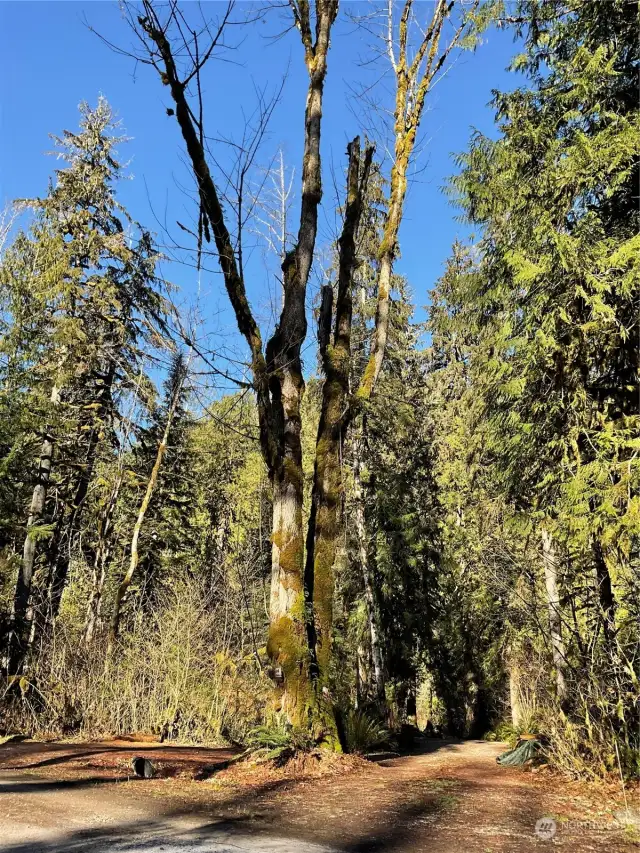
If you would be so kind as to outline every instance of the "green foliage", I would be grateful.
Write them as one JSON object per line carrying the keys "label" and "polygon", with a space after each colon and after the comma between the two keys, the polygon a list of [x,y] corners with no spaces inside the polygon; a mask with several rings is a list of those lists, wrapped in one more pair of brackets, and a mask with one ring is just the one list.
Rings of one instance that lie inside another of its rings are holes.
{"label": "green foliage", "polygon": [[308,752],[317,745],[307,730],[295,728],[283,722],[279,725],[271,726],[263,725],[255,727],[248,733],[247,740],[248,752],[261,761],[274,761],[278,763],[283,763],[291,758],[298,752]]}
{"label": "green foliage", "polygon": [[[31,602],[36,618],[28,674],[2,706],[4,724],[87,734],[170,727],[177,739],[245,740],[256,757],[281,762],[330,738],[337,707],[348,751],[365,752],[387,741],[388,731],[418,720],[443,733],[513,739],[531,730],[545,734],[554,765],[581,776],[639,772],[640,487],[637,324],[640,306],[638,184],[637,5],[625,1],[567,4],[558,0],[522,0],[513,16],[522,54],[514,60],[517,88],[495,94],[496,134],[474,134],[450,189],[478,236],[454,247],[444,273],[431,292],[427,328],[414,324],[411,291],[401,276],[394,276],[387,354],[375,395],[358,400],[348,432],[341,434],[340,542],[316,583],[335,577],[330,665],[313,700],[305,693],[300,708],[317,703],[316,736],[283,723],[264,725],[272,686],[264,671],[268,652],[280,644],[287,687],[296,686],[307,651],[299,626],[310,609],[299,590],[290,614],[270,626],[271,546],[282,545],[282,566],[299,566],[303,539],[271,540],[271,488],[260,451],[256,407],[246,390],[222,396],[200,386],[201,370],[189,377],[168,439],[165,460],[139,538],[140,567],[124,603],[122,641],[105,666],[106,626],[131,542],[134,518],[155,461],[175,383],[184,368],[178,355],[167,369],[169,308],[151,235],[128,216],[117,200],[119,135],[107,102],[81,107],[80,129],[55,140],[62,161],[46,196],[23,205],[29,219],[4,251],[0,265],[0,632],[12,630],[13,591],[25,543],[37,545]],[[359,262],[355,280],[350,388],[358,387],[371,353],[386,182],[375,164],[358,242]],[[303,470],[289,471],[308,503],[323,382],[310,377],[302,407]],[[472,48],[497,8],[482,3],[464,46]],[[43,483],[40,458],[45,444],[53,447],[51,477]],[[43,511],[28,517],[35,486],[46,489]],[[150,369],[167,375],[164,390],[155,388]],[[373,652],[375,635],[383,657],[381,678]]]}
{"label": "green foliage", "polygon": [[365,754],[388,743],[390,738],[390,732],[373,716],[368,714],[364,711],[351,708],[346,714],[344,720],[344,733],[347,750],[350,753]]}
{"label": "green foliage", "polygon": [[[120,141],[111,109],[102,97],[95,108],[80,104],[80,129],[54,138],[61,163],[45,197],[22,202],[22,209],[31,219],[6,249],[0,265],[0,300],[3,324],[0,409],[0,439],[6,452],[0,475],[0,500],[7,501],[7,510],[0,513],[6,531],[0,546],[19,555],[25,540],[37,542],[35,567],[25,566],[35,636],[48,629],[57,616],[73,553],[80,548],[89,562],[96,547],[95,528],[82,529],[82,517],[96,493],[91,487],[95,474],[112,461],[114,449],[128,432],[126,410],[133,407],[132,396],[150,388],[144,373],[144,361],[162,340],[169,308],[155,271],[159,257],[149,233],[136,224],[116,199],[115,187],[123,172],[115,153]],[[43,482],[40,467],[41,448],[51,448],[50,473]],[[29,516],[27,508],[40,488],[40,508]]]}
{"label": "green foliage", "polygon": [[[431,321],[434,349],[434,390],[444,396],[444,411],[438,418],[438,481],[445,518],[444,534],[458,601],[451,612],[468,623],[444,632],[447,639],[474,636],[472,660],[482,661],[483,683],[495,690],[510,668],[522,667],[536,688],[555,760],[567,769],[572,754],[581,771],[610,772],[613,743],[637,755],[637,680],[631,675],[638,648],[637,571],[639,467],[637,458],[637,340],[634,335],[640,295],[637,261],[638,212],[633,187],[637,186],[640,127],[635,103],[637,8],[621,0],[607,4],[579,4],[572,11],[555,2],[521,4],[525,50],[513,65],[528,76],[528,86],[495,97],[499,139],[475,135],[453,184],[459,202],[482,236],[474,248],[457,247],[433,298]],[[554,539],[567,696],[553,700],[553,682],[532,671],[531,662],[550,654],[547,588],[543,577],[540,539],[543,526]],[[448,658],[465,659],[460,644]],[[464,670],[454,683],[464,685]]]}

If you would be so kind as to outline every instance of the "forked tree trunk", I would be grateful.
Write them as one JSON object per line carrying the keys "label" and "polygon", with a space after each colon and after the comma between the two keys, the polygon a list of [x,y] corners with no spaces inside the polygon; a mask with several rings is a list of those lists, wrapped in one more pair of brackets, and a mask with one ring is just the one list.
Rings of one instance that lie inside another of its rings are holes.
{"label": "forked tree trunk", "polygon": [[343,433],[346,428],[350,392],[352,301],[353,278],[356,266],[356,237],[364,202],[373,153],[373,147],[367,148],[361,161],[360,140],[356,137],[348,147],[349,162],[344,226],[338,242],[339,264],[334,333],[331,341],[333,289],[329,284],[323,288],[321,313],[318,333],[320,354],[325,375],[319,425],[317,435],[311,509],[308,532],[305,577],[305,589],[308,605],[312,604],[313,619],[308,619],[308,632],[312,661],[312,676],[317,685],[326,679],[331,651],[333,622],[334,566],[341,534],[344,491],[341,457]]}
{"label": "forked tree trunk", "polygon": [[256,395],[262,453],[273,485],[272,572],[268,650],[283,709],[291,723],[304,724],[309,705],[308,651],[305,634],[305,606],[303,588],[304,547],[302,505],[301,403],[304,390],[301,350],[306,334],[306,292],[316,239],[318,208],[322,195],[320,145],[323,92],[331,30],[338,8],[337,0],[315,0],[315,21],[311,21],[310,3],[294,0],[290,4],[302,41],[309,82],[306,102],[300,221],[296,244],[283,261],[283,306],[276,330],[264,352],[262,338],[247,299],[243,270],[227,226],[221,202],[205,154],[202,124],[187,102],[185,79],[200,92],[200,70],[213,50],[199,50],[196,32],[187,46],[187,54],[197,57],[191,73],[184,79],[180,76],[168,36],[169,24],[163,25],[152,2],[143,0],[144,17],[138,19],[142,34],[152,42],[148,49],[156,69],[158,52],[164,66],[162,80],[169,88],[176,106],[175,115],[183,136],[200,192],[201,212],[213,235],[226,287],[239,330],[250,348],[253,384]]}
{"label": "forked tree trunk", "polygon": [[[22,559],[20,564],[14,597],[8,646],[7,670],[10,675],[19,674],[22,669],[29,642],[31,614],[30,609],[34,568],[37,548],[37,538],[34,534],[34,530],[43,520],[53,461],[54,443],[52,434],[48,431],[43,438],[40,454],[37,478],[32,495],[23,550]],[[60,401],[60,391],[55,385],[51,391],[50,402],[55,405]]]}
{"label": "forked tree trunk", "polygon": [[[399,231],[403,216],[407,184],[407,173],[415,146],[418,131],[427,97],[436,78],[450,53],[459,43],[467,26],[465,17],[448,42],[441,44],[445,25],[455,3],[442,0],[435,1],[431,19],[422,31],[413,59],[409,54],[410,30],[413,12],[413,0],[405,0],[397,26],[397,49],[393,35],[396,25],[394,4],[390,3],[388,9],[388,29],[389,39],[386,46],[395,78],[394,133],[394,153],[390,179],[390,188],[382,239],[378,254],[377,303],[374,336],[370,355],[358,392],[361,399],[367,400],[372,396],[382,368],[387,340],[394,263],[397,253]],[[479,0],[470,0],[471,11],[477,7]]]}
{"label": "forked tree trunk", "polygon": [[557,575],[558,571],[558,559],[556,550],[551,536],[547,530],[543,528],[542,533],[542,550],[549,623],[552,656],[556,673],[556,692],[558,700],[563,701],[566,696],[566,659],[564,642],[562,636],[562,619]]}

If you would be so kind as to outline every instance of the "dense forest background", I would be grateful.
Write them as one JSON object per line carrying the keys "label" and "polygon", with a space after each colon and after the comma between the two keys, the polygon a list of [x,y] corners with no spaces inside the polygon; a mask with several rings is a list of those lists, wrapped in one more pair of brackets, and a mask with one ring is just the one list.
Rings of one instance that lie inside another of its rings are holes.
{"label": "dense forest background", "polygon": [[[41,198],[17,202],[4,215],[0,268],[0,638],[3,679],[1,729],[81,735],[145,730],[182,740],[312,744],[357,752],[415,726],[432,733],[473,736],[544,732],[552,761],[578,775],[640,773],[640,633],[639,236],[638,5],[624,0],[605,3],[546,0],[516,4],[431,4],[412,54],[407,33],[415,11],[409,1],[394,13],[395,147],[389,172],[371,131],[350,143],[339,234],[331,247],[316,242],[319,175],[321,74],[331,73],[329,34],[337,3],[291,4],[309,75],[299,233],[286,225],[287,177],[235,219],[238,183],[220,192],[203,128],[200,68],[208,56],[179,49],[197,43],[177,5],[145,3],[128,11],[159,85],[169,88],[195,182],[195,228],[182,227],[193,251],[194,276],[217,262],[248,352],[247,366],[226,361],[200,330],[199,316],[182,312],[158,238],[128,215],[117,199],[127,144],[106,100],[80,106],[79,129],[53,139],[60,162]],[[475,48],[484,27],[500,24],[520,35],[522,50],[513,60],[519,86],[495,95],[495,138],[475,134],[457,159],[448,192],[476,236],[453,246],[446,271],[427,297],[394,272],[408,164],[430,87],[457,49]],[[240,233],[259,220],[281,267],[280,325],[264,348],[245,298]],[[258,130],[238,155],[238,176],[252,169],[270,107],[263,103]],[[314,264],[324,281],[315,304],[305,308],[307,279]],[[317,355],[300,357],[308,320],[317,336]],[[221,374],[236,386],[234,393],[215,393],[211,379]],[[416,300],[429,303],[427,322],[414,321]],[[208,35],[214,47],[227,19]]]}

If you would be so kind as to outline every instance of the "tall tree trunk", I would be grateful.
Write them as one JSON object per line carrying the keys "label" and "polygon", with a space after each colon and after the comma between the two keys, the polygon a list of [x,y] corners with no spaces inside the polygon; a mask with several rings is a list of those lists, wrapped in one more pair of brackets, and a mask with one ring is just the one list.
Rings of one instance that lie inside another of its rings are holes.
{"label": "tall tree trunk", "polygon": [[[394,153],[390,179],[390,189],[381,244],[378,251],[379,264],[377,284],[377,303],[374,336],[369,359],[361,381],[358,396],[365,401],[372,396],[382,368],[387,341],[394,262],[397,254],[399,233],[404,211],[404,204],[407,188],[407,175],[427,97],[435,80],[450,53],[460,42],[468,28],[473,27],[473,14],[480,0],[471,0],[469,16],[462,15],[461,21],[447,42],[442,33],[456,3],[439,0],[434,3],[431,19],[424,29],[420,29],[420,39],[412,57],[410,42],[414,0],[405,0],[399,19],[395,18],[396,10],[395,4],[389,3],[388,38],[386,46],[395,79],[394,130]],[[397,25],[397,38],[393,35]]]}
{"label": "tall tree trunk", "polygon": [[512,724],[515,729],[519,729],[522,719],[523,713],[522,709],[521,676],[520,667],[518,661],[518,657],[512,646],[508,647],[506,655],[506,668],[508,672],[509,682],[509,695]]}
{"label": "tall tree trunk", "polygon": [[180,362],[174,377],[174,384],[167,414],[164,432],[158,447],[156,458],[152,469],[134,527],[131,543],[129,566],[117,590],[112,614],[107,651],[107,659],[110,655],[119,633],[122,602],[129,588],[139,561],[139,539],[145,517],[157,483],[161,466],[168,442],[174,417],[178,408],[187,372],[187,368]]}
{"label": "tall tree trunk", "polygon": [[366,527],[364,492],[361,473],[364,448],[364,421],[360,426],[353,443],[354,462],[353,467],[353,475],[354,511],[359,560],[363,578],[370,639],[373,684],[376,700],[381,710],[385,710],[386,702],[384,664],[381,642],[381,633],[375,586],[370,563]]}
{"label": "tall tree trunk", "polygon": [[201,212],[213,235],[226,287],[239,330],[250,348],[253,385],[256,394],[262,451],[273,485],[272,572],[268,650],[286,714],[292,723],[302,723],[309,706],[308,651],[305,634],[303,579],[304,543],[302,513],[302,464],[300,404],[305,389],[300,351],[306,335],[306,292],[316,239],[318,208],[322,195],[320,145],[323,92],[331,30],[338,8],[338,0],[315,0],[315,21],[311,21],[310,3],[291,1],[295,26],[300,31],[309,81],[306,104],[300,221],[296,244],[283,261],[283,306],[276,330],[263,353],[262,339],[247,298],[241,257],[237,257],[217,190],[205,154],[202,120],[189,106],[186,93],[189,80],[200,95],[200,70],[214,48],[202,50],[190,41],[186,53],[197,58],[188,76],[181,78],[167,34],[171,28],[162,24],[152,1],[143,0],[144,17],[138,18],[141,39],[150,39],[149,54],[157,58],[158,52],[164,65],[162,77],[176,104],[175,115],[183,136],[200,192]]}
{"label": "tall tree trunk", "polygon": [[519,676],[519,672],[515,662],[509,663],[509,681],[510,703],[512,722],[513,727],[517,730],[521,724],[522,715]]}
{"label": "tall tree trunk", "polygon": [[83,639],[86,646],[91,644],[100,613],[103,593],[107,570],[111,554],[112,542],[113,517],[119,492],[123,479],[122,469],[117,475],[107,502],[103,509],[98,524],[98,540],[92,563],[92,585],[87,607]]}
{"label": "tall tree trunk", "polygon": [[367,148],[361,161],[360,141],[357,137],[348,146],[349,160],[345,217],[342,233],[338,241],[339,265],[334,334],[331,343],[333,288],[329,285],[323,287],[321,313],[318,332],[320,355],[325,376],[319,425],[317,434],[311,509],[308,531],[305,576],[305,591],[308,609],[314,615],[307,622],[312,661],[311,672],[315,683],[326,678],[331,650],[333,622],[334,568],[340,535],[344,492],[341,458],[343,433],[347,425],[351,360],[351,334],[353,293],[353,278],[356,265],[356,237],[364,202],[373,153],[373,147]]}
{"label": "tall tree trunk", "polygon": [[[48,430],[42,441],[37,477],[32,496],[29,513],[21,563],[19,569],[14,597],[9,638],[7,668],[10,675],[18,674],[22,669],[27,651],[31,617],[30,608],[34,567],[37,548],[37,539],[33,531],[43,520],[53,460],[54,444],[52,433]],[[50,402],[55,405],[60,401],[60,391],[55,385],[51,391]]]}
{"label": "tall tree trunk", "polygon": [[53,551],[53,562],[48,592],[47,625],[51,626],[57,617],[68,576],[71,554],[75,536],[78,531],[87,495],[93,474],[105,421],[107,417],[111,400],[111,393],[116,371],[115,360],[108,364],[105,375],[101,377],[96,402],[98,406],[90,432],[85,455],[75,487],[71,506],[67,518],[63,520],[62,530],[56,547]]}
{"label": "tall tree trunk", "polygon": [[562,702],[566,697],[566,681],[565,677],[566,665],[565,647],[562,635],[562,620],[557,578],[558,560],[557,555],[550,532],[543,528],[542,533],[542,552],[547,600],[551,647],[554,665],[556,672],[556,691],[558,699]]}
{"label": "tall tree trunk", "polygon": [[302,571],[304,547],[302,509],[302,466],[297,453],[288,457],[282,470],[273,474],[272,559],[270,597],[270,619],[267,652],[271,660],[274,679],[278,689],[278,706],[290,722],[296,725],[304,723],[305,708],[309,708],[308,653],[305,637],[304,602]]}

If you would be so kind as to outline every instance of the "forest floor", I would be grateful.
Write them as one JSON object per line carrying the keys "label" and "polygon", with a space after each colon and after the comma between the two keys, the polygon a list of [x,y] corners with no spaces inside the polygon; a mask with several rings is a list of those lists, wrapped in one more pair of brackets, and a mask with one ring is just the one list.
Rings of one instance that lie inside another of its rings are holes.
{"label": "forest floor", "polygon": [[[343,853],[522,853],[559,847],[577,853],[604,851],[627,853],[640,850],[638,789],[627,791],[628,813],[614,787],[573,782],[544,771],[538,773],[496,766],[495,759],[505,745],[474,741],[431,740],[418,753],[372,761],[348,757],[329,764],[310,758],[282,769],[247,766],[245,762],[226,767],[235,751],[116,741],[89,743],[8,743],[0,747],[0,852],[8,853],[63,853],[86,850],[92,853],[143,851],[219,853],[323,853],[328,850]],[[131,759],[142,755],[152,760],[159,778],[144,780],[132,778]],[[547,839],[535,833],[536,822],[543,816],[555,820],[555,835]],[[623,829],[619,817],[633,825]]]}

